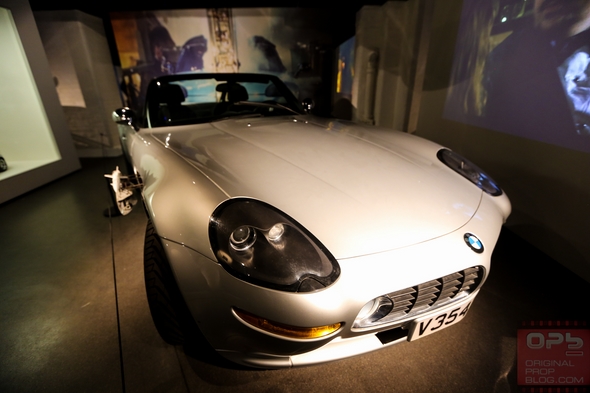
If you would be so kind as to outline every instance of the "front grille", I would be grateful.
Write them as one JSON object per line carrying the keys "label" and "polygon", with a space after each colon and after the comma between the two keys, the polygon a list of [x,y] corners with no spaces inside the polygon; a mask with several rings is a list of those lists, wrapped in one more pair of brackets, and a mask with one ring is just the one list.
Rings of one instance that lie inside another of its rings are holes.
{"label": "front grille", "polygon": [[484,276],[484,266],[475,266],[461,271],[450,274],[440,278],[384,295],[392,301],[393,305],[392,309],[384,316],[376,320],[371,320],[365,319],[361,321],[355,321],[356,327],[367,327],[391,323],[434,308],[444,305],[453,301],[463,298],[477,289],[481,283]]}

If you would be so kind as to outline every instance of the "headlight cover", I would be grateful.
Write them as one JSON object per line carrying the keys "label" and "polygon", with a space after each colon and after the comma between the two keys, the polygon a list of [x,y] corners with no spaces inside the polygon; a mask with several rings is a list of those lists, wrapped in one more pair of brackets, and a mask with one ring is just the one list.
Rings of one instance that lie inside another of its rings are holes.
{"label": "headlight cover", "polygon": [[450,168],[470,181],[485,192],[493,196],[497,196],[502,195],[503,191],[502,190],[493,179],[482,170],[474,164],[460,155],[448,149],[442,149],[437,152],[437,156],[441,162],[442,162]]}
{"label": "headlight cover", "polygon": [[336,260],[322,244],[309,232],[293,219],[284,213],[263,202],[243,198],[227,200],[216,208],[210,219],[209,236],[212,248],[219,262],[229,273],[242,280],[260,286],[290,292],[312,292],[329,286],[339,277],[340,268]]}

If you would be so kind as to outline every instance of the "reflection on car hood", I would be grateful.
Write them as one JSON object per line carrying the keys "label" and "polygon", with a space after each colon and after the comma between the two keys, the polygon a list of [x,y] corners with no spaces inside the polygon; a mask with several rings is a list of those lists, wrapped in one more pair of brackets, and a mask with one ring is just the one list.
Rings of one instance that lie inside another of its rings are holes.
{"label": "reflection on car hood", "polygon": [[291,216],[309,230],[339,259],[371,254],[414,244],[447,234],[464,225],[475,214],[481,198],[481,191],[438,161],[436,154],[440,146],[412,135],[374,127],[366,127],[343,121],[332,121],[308,116],[230,120],[207,124],[155,129],[152,135],[190,162],[232,197],[249,197],[265,201]]}

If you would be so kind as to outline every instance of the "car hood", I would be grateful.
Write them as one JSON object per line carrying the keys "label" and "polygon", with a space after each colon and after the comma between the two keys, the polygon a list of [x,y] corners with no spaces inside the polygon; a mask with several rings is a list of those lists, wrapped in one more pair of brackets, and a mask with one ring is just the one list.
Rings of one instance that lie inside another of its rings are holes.
{"label": "car hood", "polygon": [[169,149],[174,150],[201,172],[230,197],[249,197],[267,202],[292,217],[312,233],[339,259],[371,254],[411,245],[444,235],[464,225],[475,214],[482,195],[480,190],[439,162],[435,155],[441,146],[409,134],[341,121],[333,121],[307,116],[291,117],[228,120],[207,124],[153,129],[151,134]]}

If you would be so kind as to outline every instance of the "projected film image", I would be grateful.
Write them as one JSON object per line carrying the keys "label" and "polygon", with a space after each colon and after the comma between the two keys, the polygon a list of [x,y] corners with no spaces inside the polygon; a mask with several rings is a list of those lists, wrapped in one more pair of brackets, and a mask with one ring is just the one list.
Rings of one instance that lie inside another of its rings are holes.
{"label": "projected film image", "polygon": [[456,45],[450,86],[445,106],[444,118],[580,151],[590,152],[590,0],[465,0]]}
{"label": "projected film image", "polygon": [[322,85],[324,72],[331,72],[331,58],[327,57],[326,47],[331,46],[331,32],[329,26],[318,22],[325,20],[327,11],[283,8],[279,9],[263,8],[235,9],[223,8],[164,10],[145,12],[117,12],[110,15],[111,23],[121,66],[121,89],[127,106],[139,110],[149,83],[154,77],[182,73],[266,73],[275,75],[282,79],[299,99],[312,98],[316,100],[316,108],[322,108],[322,97],[330,97],[323,91],[327,88]]}

